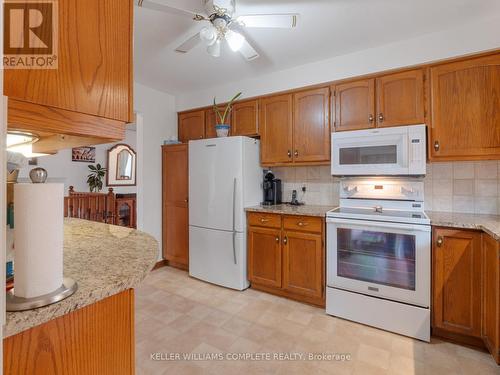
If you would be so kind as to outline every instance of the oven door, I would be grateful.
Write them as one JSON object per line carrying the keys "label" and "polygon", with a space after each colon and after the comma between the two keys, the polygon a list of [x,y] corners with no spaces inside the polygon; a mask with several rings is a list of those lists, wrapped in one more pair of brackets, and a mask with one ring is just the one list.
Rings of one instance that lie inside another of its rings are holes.
{"label": "oven door", "polygon": [[409,175],[409,159],[408,138],[407,129],[403,131],[391,132],[381,134],[379,130],[367,130],[351,132],[335,133],[332,134],[332,175]]}
{"label": "oven door", "polygon": [[430,226],[345,219],[328,218],[327,255],[327,285],[332,287],[424,307],[430,307],[430,240],[431,232]]}

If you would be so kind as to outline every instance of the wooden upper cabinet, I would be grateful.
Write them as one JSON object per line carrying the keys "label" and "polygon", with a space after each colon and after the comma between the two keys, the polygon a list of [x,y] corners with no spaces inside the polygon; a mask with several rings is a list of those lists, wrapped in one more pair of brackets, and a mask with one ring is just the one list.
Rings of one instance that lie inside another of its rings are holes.
{"label": "wooden upper cabinet", "polygon": [[375,127],[375,79],[365,79],[356,81],[339,84],[333,87],[335,100],[335,130],[338,131],[363,129]]}
{"label": "wooden upper cabinet", "polygon": [[259,134],[258,119],[258,111],[259,109],[258,104],[258,100],[251,100],[249,101],[236,102],[233,107],[232,114],[231,135],[236,136],[255,136]]}
{"label": "wooden upper cabinet", "polygon": [[322,234],[316,234],[286,231],[284,234],[285,244],[283,248],[283,288],[291,292],[303,295],[314,297],[321,298],[323,294],[323,259],[322,238]]}
{"label": "wooden upper cabinet", "polygon": [[432,311],[433,317],[433,327],[442,331],[479,338],[481,337],[481,314],[482,308],[481,285],[482,270],[481,263],[481,233],[475,231],[435,228],[433,232],[433,307]]}
{"label": "wooden upper cabinet", "polygon": [[261,99],[260,106],[260,122],[261,148],[261,164],[287,163],[292,161],[293,137],[292,123],[293,111],[293,94],[285,94],[287,95],[272,96]]}
{"label": "wooden upper cabinet", "polygon": [[187,268],[189,263],[188,254],[188,231],[189,227],[188,214],[188,144],[181,144],[179,145],[170,145],[162,147],[162,167],[163,171],[162,176],[163,184],[162,188],[163,198],[163,218],[162,222],[163,234],[163,257],[167,260],[183,266]]}
{"label": "wooden upper cabinet", "polygon": [[424,73],[422,69],[417,69],[383,76],[376,79],[377,114],[376,112],[377,127],[384,127],[408,125],[420,124],[424,123]]}
{"label": "wooden upper cabinet", "polygon": [[293,158],[294,162],[318,162],[330,160],[330,140],[329,111],[330,91],[329,87],[300,92],[294,94],[293,143],[294,143]]}
{"label": "wooden upper cabinet", "polygon": [[281,243],[281,229],[276,229],[266,228],[250,227],[248,230],[248,277],[251,282],[267,286],[276,287],[281,287],[281,270],[282,266]]}
{"label": "wooden upper cabinet", "polygon": [[205,110],[200,110],[198,111],[186,112],[178,114],[178,135],[179,141],[184,143],[190,140],[194,140],[201,139],[205,138]]}
{"label": "wooden upper cabinet", "polygon": [[431,113],[430,146],[431,160],[459,160],[500,159],[500,53],[431,67]]}
{"label": "wooden upper cabinet", "polygon": [[133,0],[88,0],[82,1],[58,0],[58,69],[4,69],[4,94],[10,98],[21,101],[124,122],[133,122],[133,47]]}
{"label": "wooden upper cabinet", "polygon": [[482,333],[483,339],[488,349],[495,359],[497,363],[500,363],[500,254],[499,243],[490,236],[484,233],[483,236],[483,268],[482,272],[483,280],[483,310]]}

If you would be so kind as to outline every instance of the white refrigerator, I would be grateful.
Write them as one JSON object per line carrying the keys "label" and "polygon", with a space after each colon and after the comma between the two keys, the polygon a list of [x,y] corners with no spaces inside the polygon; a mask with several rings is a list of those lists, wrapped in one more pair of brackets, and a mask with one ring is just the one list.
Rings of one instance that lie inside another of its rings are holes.
{"label": "white refrigerator", "polygon": [[261,180],[262,176],[259,159],[259,141],[248,137],[227,137],[193,141],[189,142],[189,268],[190,276],[215,284],[238,290],[245,290],[249,285],[247,274],[246,227],[246,217],[244,208],[259,204],[262,198]]}

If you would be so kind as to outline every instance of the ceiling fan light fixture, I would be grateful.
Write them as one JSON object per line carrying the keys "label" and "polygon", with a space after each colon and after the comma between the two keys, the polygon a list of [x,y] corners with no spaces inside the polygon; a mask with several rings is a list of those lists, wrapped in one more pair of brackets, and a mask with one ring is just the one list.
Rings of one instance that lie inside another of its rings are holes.
{"label": "ceiling fan light fixture", "polygon": [[213,57],[220,57],[221,51],[221,44],[219,39],[217,39],[213,44],[208,46],[207,49],[208,54],[212,56]]}
{"label": "ceiling fan light fixture", "polygon": [[225,36],[229,46],[230,47],[232,51],[236,52],[240,50],[243,45],[245,41],[245,37],[241,34],[237,32],[231,31],[233,30],[228,30]]}
{"label": "ceiling fan light fixture", "polygon": [[200,37],[203,42],[208,46],[210,46],[217,42],[217,32],[216,30],[212,25],[205,27],[200,31]]}

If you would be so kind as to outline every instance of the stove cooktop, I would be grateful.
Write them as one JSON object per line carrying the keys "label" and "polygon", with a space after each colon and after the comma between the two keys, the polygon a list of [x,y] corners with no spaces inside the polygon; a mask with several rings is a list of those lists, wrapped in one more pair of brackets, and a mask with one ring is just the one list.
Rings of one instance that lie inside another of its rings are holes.
{"label": "stove cooktop", "polygon": [[378,221],[405,223],[430,225],[430,219],[423,211],[409,211],[388,209],[384,209],[380,207],[366,208],[343,207],[339,207],[326,213],[328,218],[333,218],[356,219]]}

